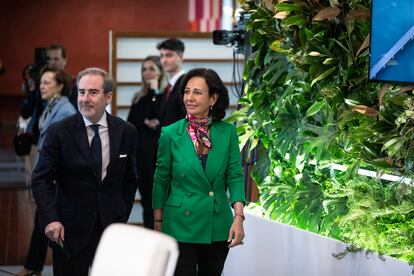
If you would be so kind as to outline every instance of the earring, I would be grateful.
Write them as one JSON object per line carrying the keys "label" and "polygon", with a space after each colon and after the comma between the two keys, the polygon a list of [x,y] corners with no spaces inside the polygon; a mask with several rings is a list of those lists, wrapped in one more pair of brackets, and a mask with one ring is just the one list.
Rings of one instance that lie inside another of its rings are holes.
{"label": "earring", "polygon": [[213,105],[210,105],[210,110],[213,110]]}

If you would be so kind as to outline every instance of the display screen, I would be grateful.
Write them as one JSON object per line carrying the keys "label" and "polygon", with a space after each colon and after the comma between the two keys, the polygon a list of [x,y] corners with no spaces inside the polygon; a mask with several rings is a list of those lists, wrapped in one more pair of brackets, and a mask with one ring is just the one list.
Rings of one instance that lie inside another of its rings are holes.
{"label": "display screen", "polygon": [[392,82],[407,82],[414,83],[414,0],[372,0],[370,55],[369,79],[372,80]]}

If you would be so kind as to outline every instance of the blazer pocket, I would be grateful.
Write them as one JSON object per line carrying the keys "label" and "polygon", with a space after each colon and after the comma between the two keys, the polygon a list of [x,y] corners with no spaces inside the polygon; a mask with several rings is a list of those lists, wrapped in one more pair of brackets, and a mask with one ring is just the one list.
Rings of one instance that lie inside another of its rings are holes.
{"label": "blazer pocket", "polygon": [[183,198],[182,196],[174,195],[170,195],[168,199],[166,204],[170,206],[174,206],[177,207],[181,206]]}

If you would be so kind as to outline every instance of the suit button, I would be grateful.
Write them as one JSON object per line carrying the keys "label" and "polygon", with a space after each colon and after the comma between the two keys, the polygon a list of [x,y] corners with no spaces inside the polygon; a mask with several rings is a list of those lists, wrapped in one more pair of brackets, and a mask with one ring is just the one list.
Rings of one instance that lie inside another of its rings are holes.
{"label": "suit button", "polygon": [[192,213],[188,210],[186,210],[185,213],[186,216],[190,216],[191,214]]}
{"label": "suit button", "polygon": [[211,190],[208,194],[210,195],[208,196],[214,196],[214,192],[212,191]]}
{"label": "suit button", "polygon": [[190,192],[186,194],[188,196],[186,197],[191,197],[192,194]]}

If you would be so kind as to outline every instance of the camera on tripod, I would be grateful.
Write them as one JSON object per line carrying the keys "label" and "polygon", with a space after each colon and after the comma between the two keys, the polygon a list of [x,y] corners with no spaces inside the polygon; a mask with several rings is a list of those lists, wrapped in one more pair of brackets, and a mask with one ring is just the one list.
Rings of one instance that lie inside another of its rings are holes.
{"label": "camera on tripod", "polygon": [[39,87],[40,77],[41,72],[45,66],[47,66],[48,63],[47,48],[35,48],[34,51],[34,62],[33,64],[29,64],[24,67],[22,71],[22,77],[24,81],[24,83],[23,90],[27,93],[30,91],[34,91],[35,87]]}
{"label": "camera on tripod", "polygon": [[220,30],[216,30],[214,31],[213,32],[213,43],[217,45],[229,45],[227,44],[236,45],[240,45],[244,43],[244,31],[241,30],[237,31]]}
{"label": "camera on tripod", "polygon": [[40,78],[40,74],[42,70],[48,63],[47,48],[35,48],[34,51],[34,64],[29,65],[30,67],[29,71],[29,75],[35,80],[39,80]]}
{"label": "camera on tripod", "polygon": [[237,53],[243,53],[244,51],[245,56],[247,52],[245,48],[246,44],[249,39],[249,34],[246,30],[246,25],[250,19],[250,14],[245,11],[241,11],[238,20],[234,26],[234,30],[217,30],[213,31],[212,36],[213,40],[213,44],[218,45],[230,45],[234,47]]}

